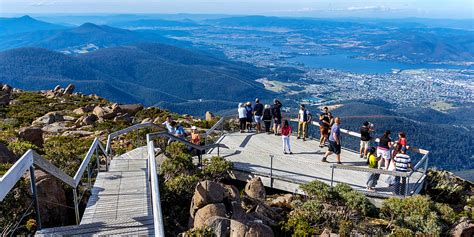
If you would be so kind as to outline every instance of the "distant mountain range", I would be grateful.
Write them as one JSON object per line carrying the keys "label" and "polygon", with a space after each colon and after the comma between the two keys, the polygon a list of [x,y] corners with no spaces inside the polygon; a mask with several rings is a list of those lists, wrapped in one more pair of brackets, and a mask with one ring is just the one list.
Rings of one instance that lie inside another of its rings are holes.
{"label": "distant mountain range", "polygon": [[21,17],[15,18],[0,18],[0,36],[5,35],[20,33],[26,32],[46,30],[52,30],[65,29],[65,26],[53,24],[41,21],[34,19],[27,15]]}
{"label": "distant mountain range", "polygon": [[[0,52],[0,81],[20,88],[37,90],[51,88],[58,84],[64,86],[70,83],[75,84],[79,91],[86,93],[95,93],[115,101],[126,103],[134,103],[139,102],[148,105],[168,105],[173,104],[172,108],[178,108],[180,103],[184,103],[188,109],[187,113],[201,114],[207,110],[219,110],[234,107],[237,102],[247,100],[256,96],[268,98],[272,93],[264,89],[262,85],[254,80],[261,76],[261,71],[249,65],[233,62],[184,49],[162,44],[144,44],[103,49],[83,55],[70,56],[40,48],[26,48],[16,49]],[[216,103],[202,103],[209,100]],[[224,102],[220,104],[215,101]]]}

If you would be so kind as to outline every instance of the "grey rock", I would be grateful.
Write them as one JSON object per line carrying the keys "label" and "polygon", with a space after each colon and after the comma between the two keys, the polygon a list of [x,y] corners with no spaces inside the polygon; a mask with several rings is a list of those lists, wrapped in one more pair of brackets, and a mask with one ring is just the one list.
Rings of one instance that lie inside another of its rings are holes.
{"label": "grey rock", "polygon": [[35,145],[39,147],[42,147],[44,142],[43,137],[43,131],[41,128],[35,127],[23,127],[25,128],[21,128],[18,132],[18,136],[22,139],[30,142]]}

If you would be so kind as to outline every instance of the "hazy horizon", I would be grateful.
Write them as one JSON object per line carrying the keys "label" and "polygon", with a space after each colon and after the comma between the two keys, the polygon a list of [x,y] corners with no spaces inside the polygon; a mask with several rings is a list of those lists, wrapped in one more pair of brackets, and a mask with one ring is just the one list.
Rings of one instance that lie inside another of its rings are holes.
{"label": "hazy horizon", "polygon": [[237,15],[255,15],[336,18],[352,17],[371,18],[408,18],[412,17],[421,18],[456,19],[474,19],[474,2],[467,0],[438,0],[432,1],[424,0],[412,1],[408,0],[390,1],[323,0],[317,2],[306,0],[279,0],[275,1],[263,0],[256,2],[248,0],[229,1],[221,0],[176,0],[172,2],[157,0],[140,0],[134,1],[104,0],[99,2],[90,0],[2,0],[0,4],[0,16],[16,16],[28,14],[33,15],[60,15],[65,14],[72,15],[123,14],[208,14]]}

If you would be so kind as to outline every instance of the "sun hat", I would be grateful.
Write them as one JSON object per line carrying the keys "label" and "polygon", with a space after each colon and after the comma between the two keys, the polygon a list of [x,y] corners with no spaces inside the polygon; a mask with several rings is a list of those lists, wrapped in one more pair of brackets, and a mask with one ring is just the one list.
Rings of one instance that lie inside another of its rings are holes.
{"label": "sun hat", "polygon": [[198,128],[196,126],[192,126],[191,128],[192,130],[196,130]]}

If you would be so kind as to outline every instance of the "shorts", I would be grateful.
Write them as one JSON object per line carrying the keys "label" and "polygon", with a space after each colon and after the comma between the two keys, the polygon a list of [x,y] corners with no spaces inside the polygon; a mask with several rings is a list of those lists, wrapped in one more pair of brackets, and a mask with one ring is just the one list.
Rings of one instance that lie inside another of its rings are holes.
{"label": "shorts", "polygon": [[336,143],[335,141],[329,141],[329,147],[328,151],[332,152],[336,154],[340,154],[341,152],[341,145]]}
{"label": "shorts", "polygon": [[377,149],[377,157],[381,157],[387,160],[391,159],[390,158],[390,150],[386,150],[378,148]]}
{"label": "shorts", "polygon": [[327,127],[321,126],[320,127],[320,132],[322,136],[326,136],[329,135],[329,129]]}
{"label": "shorts", "polygon": [[274,124],[277,125],[281,125],[281,118],[274,118]]}
{"label": "shorts", "polygon": [[256,115],[255,114],[254,119],[256,123],[261,123],[262,121],[262,116],[258,116]]}
{"label": "shorts", "polygon": [[251,118],[247,118],[246,121],[248,123],[252,123],[253,121],[254,120],[250,117]]}
{"label": "shorts", "polygon": [[362,141],[361,139],[360,144],[360,148],[363,149],[368,149],[369,147],[369,141]]}

